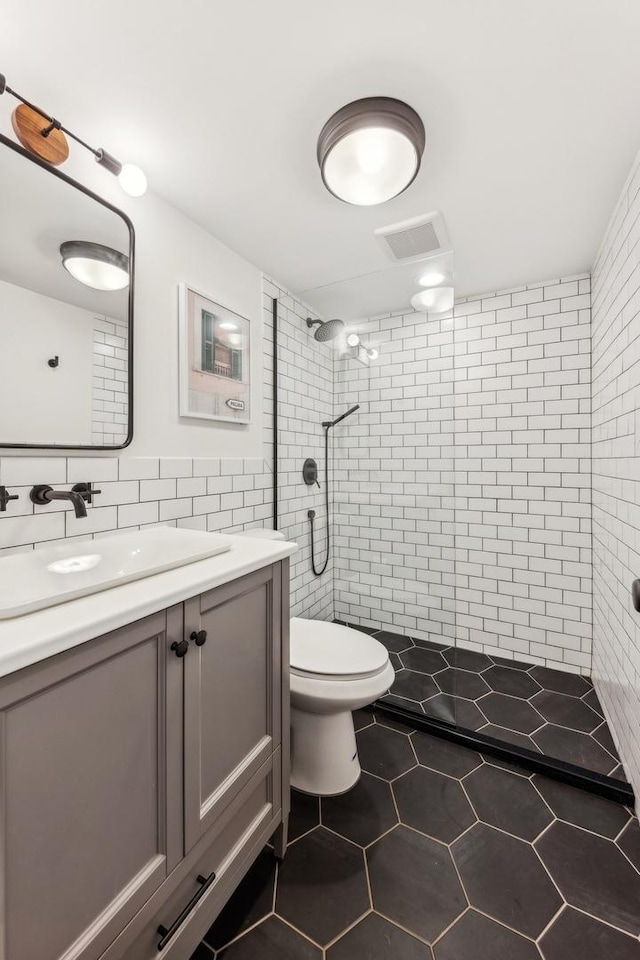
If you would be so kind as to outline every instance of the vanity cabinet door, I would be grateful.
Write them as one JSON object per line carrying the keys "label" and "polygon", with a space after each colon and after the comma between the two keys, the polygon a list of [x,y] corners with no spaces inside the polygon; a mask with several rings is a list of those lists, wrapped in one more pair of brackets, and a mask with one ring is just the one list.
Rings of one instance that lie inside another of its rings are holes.
{"label": "vanity cabinet door", "polygon": [[192,638],[185,660],[185,851],[190,850],[234,799],[281,742],[282,700],[281,692],[282,636],[281,564],[275,564],[188,601],[185,607],[186,638],[200,633],[201,646]]}
{"label": "vanity cabinet door", "polygon": [[0,845],[2,852],[0,887],[0,955],[3,960],[96,960],[163,881],[181,856],[181,767],[182,664],[168,648],[182,636],[182,608],[176,606],[0,680]]}

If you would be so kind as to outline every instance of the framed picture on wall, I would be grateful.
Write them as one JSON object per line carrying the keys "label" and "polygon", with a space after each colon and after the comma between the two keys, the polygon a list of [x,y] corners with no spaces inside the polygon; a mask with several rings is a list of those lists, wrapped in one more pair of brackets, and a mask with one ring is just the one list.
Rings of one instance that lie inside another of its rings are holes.
{"label": "framed picture on wall", "polygon": [[180,366],[180,416],[246,424],[250,422],[250,324],[247,319],[185,284],[179,284]]}

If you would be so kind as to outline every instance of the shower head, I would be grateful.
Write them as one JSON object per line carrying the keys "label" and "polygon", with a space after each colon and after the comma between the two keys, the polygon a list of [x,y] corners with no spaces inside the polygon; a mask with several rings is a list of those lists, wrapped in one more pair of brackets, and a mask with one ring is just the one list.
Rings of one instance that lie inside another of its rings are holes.
{"label": "shower head", "polygon": [[344,322],[339,319],[334,319],[324,322],[320,320],[314,320],[311,318],[307,318],[307,325],[310,329],[315,325],[319,325],[314,332],[315,341],[324,342],[332,340],[339,335],[344,328]]}

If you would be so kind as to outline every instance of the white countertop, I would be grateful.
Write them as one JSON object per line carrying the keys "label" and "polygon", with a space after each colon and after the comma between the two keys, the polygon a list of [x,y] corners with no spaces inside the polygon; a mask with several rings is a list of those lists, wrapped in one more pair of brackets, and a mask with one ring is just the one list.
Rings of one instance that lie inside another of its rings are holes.
{"label": "white countertop", "polygon": [[23,616],[0,621],[0,676],[6,675],[135,621],[290,556],[298,549],[295,543],[267,540],[242,536],[229,536],[233,546],[228,552]]}

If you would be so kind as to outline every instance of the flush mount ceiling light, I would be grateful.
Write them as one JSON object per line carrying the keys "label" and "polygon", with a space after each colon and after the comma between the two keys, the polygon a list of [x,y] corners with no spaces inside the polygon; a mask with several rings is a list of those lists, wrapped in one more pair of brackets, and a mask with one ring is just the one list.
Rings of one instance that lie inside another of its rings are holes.
{"label": "flush mount ceiling light", "polygon": [[227,331],[238,331],[238,326],[234,322],[228,321],[222,321],[218,323],[218,327],[222,330]]}
{"label": "flush mount ceiling light", "polygon": [[432,313],[441,313],[452,309],[454,304],[454,291],[453,287],[434,287],[423,290],[415,294],[411,299],[411,304],[415,311],[420,311],[425,310]]}
{"label": "flush mount ceiling light", "polygon": [[126,288],[129,283],[129,260],[127,256],[109,247],[89,241],[66,241],[59,247],[64,268],[78,281],[94,289],[105,291],[116,291]]}
{"label": "flush mount ceiling light", "polygon": [[424,125],[415,110],[402,101],[386,97],[371,97],[355,101],[338,110],[325,124],[318,139],[317,156],[324,184],[333,195],[351,204],[367,206],[383,203],[404,191],[414,180],[418,172],[426,140]]}

